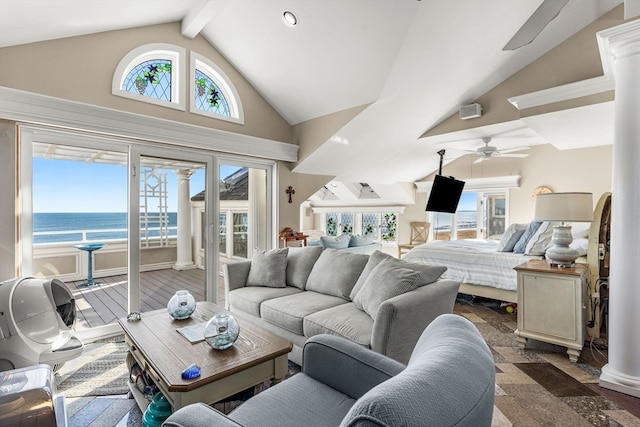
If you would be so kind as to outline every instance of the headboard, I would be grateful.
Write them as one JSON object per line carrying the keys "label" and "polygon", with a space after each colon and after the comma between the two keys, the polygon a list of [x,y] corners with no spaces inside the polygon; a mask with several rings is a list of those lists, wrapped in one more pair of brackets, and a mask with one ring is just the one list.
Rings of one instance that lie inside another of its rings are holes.
{"label": "headboard", "polygon": [[603,298],[608,298],[609,257],[610,243],[611,208],[611,192],[606,192],[599,199],[594,210],[594,220],[591,225],[589,233],[589,245],[587,251],[587,262],[590,272],[590,279],[587,294],[587,331],[589,337],[596,338],[600,338],[603,318],[603,311],[605,307],[603,303]]}

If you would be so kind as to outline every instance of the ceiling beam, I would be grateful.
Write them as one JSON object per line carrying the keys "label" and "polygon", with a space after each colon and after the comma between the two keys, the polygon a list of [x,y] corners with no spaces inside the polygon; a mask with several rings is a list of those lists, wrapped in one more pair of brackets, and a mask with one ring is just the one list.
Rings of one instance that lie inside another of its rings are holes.
{"label": "ceiling beam", "polygon": [[196,4],[182,20],[181,33],[184,37],[191,39],[195,38],[214,17],[216,6],[216,2],[206,1],[201,1]]}

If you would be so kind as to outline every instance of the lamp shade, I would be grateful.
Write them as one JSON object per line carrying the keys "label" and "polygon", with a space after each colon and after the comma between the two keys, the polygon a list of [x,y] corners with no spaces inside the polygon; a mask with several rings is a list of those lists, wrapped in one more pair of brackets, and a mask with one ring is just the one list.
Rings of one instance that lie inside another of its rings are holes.
{"label": "lamp shade", "polygon": [[592,193],[574,192],[569,193],[554,193],[540,194],[536,195],[535,220],[550,221],[583,222],[588,222],[593,221],[593,198]]}

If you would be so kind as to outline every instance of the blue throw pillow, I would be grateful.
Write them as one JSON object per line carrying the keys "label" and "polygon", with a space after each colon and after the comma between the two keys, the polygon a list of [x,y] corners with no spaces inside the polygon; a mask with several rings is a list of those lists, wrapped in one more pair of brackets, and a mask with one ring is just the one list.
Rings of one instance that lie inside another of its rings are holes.
{"label": "blue throw pillow", "polygon": [[366,236],[354,235],[350,237],[349,245],[347,246],[352,247],[356,247],[369,245],[373,243],[373,235],[371,234]]}
{"label": "blue throw pillow", "polygon": [[343,249],[349,247],[350,236],[346,234],[343,234],[335,237],[333,236],[321,236],[320,239],[322,243],[323,248],[328,249]]}
{"label": "blue throw pillow", "polygon": [[524,253],[528,242],[533,236],[541,225],[543,221],[532,221],[527,228],[513,248],[513,253]]}

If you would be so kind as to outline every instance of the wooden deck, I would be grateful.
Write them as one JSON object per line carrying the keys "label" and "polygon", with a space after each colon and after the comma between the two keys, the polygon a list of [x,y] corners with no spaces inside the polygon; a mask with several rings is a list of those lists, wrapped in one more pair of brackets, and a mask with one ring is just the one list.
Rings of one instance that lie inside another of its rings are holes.
{"label": "wooden deck", "polygon": [[[84,281],[70,282],[66,283],[76,300],[77,314],[75,329],[79,330],[113,323],[128,314],[127,307],[127,275],[117,275],[95,279],[102,285],[89,288],[77,288]],[[140,273],[141,286],[140,293],[141,311],[145,312],[165,308],[169,300],[177,290],[184,289],[189,291],[198,302],[204,300],[204,271],[199,269],[179,271],[171,269],[165,269]],[[223,278],[219,278],[219,304],[224,296]]]}

